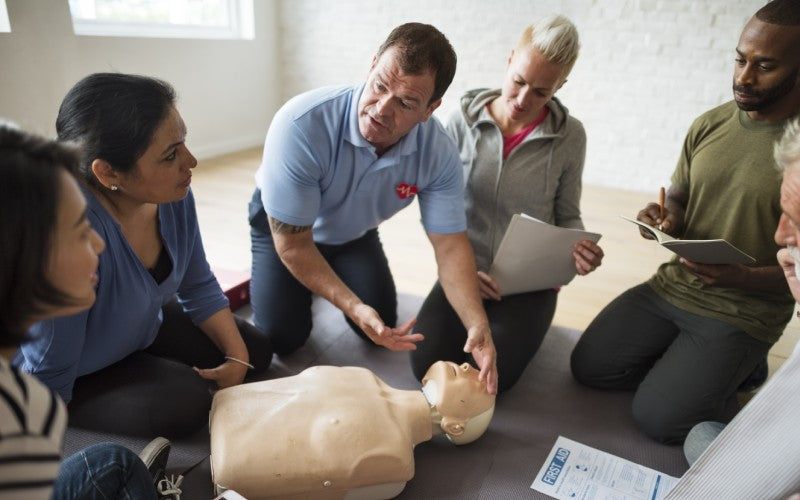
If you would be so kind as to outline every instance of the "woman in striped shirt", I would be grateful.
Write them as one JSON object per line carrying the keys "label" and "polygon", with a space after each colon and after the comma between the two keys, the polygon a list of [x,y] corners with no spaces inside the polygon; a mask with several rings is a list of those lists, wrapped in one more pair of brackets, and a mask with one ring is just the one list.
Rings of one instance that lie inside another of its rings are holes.
{"label": "woman in striped shirt", "polygon": [[60,456],[67,418],[63,401],[33,376],[11,367],[9,362],[32,324],[44,319],[83,311],[94,303],[98,254],[104,249],[104,242],[89,224],[86,214],[86,202],[73,175],[78,161],[74,152],[57,143],[32,136],[8,124],[0,123],[0,287],[0,499],[59,498],[156,498],[153,478],[146,465],[131,451],[111,443],[99,444],[81,451],[61,465]]}

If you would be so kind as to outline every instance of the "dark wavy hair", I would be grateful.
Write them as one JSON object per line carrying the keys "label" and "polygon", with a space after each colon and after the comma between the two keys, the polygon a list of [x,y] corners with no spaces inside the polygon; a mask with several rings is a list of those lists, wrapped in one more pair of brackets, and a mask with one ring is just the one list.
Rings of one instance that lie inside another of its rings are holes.
{"label": "dark wavy hair", "polygon": [[116,73],[95,73],[84,78],[73,86],[62,101],[56,121],[56,129],[59,141],[71,141],[79,145],[81,151],[80,172],[85,181],[95,187],[100,187],[91,169],[92,162],[96,159],[106,160],[117,172],[126,173],[134,171],[138,158],[146,151],[158,126],[175,104],[176,97],[173,86],[161,80],[144,76]]}
{"label": "dark wavy hair", "polygon": [[433,94],[428,105],[441,98],[453,80],[456,69],[457,59],[456,54],[449,41],[441,32],[432,25],[414,22],[401,25],[395,28],[379,48],[377,55],[378,59],[387,50],[392,47],[398,48],[398,64],[403,72],[410,75],[418,75],[428,70],[432,70],[435,75],[435,82]]}
{"label": "dark wavy hair", "polygon": [[52,284],[46,274],[52,246],[61,194],[61,173],[77,174],[79,154],[71,147],[24,132],[12,124],[0,122],[0,233],[0,347],[16,347],[25,337],[25,325],[43,312],[47,306],[69,305],[72,300]]}

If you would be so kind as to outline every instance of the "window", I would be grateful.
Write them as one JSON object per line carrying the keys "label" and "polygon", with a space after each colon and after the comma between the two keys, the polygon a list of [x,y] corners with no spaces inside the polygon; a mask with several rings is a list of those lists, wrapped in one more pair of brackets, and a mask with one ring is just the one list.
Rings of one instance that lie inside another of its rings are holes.
{"label": "window", "polygon": [[68,0],[75,33],[80,35],[178,38],[231,39],[254,39],[253,4],[252,0]]}
{"label": "window", "polygon": [[10,27],[6,4],[5,0],[0,0],[0,32],[11,32]]}

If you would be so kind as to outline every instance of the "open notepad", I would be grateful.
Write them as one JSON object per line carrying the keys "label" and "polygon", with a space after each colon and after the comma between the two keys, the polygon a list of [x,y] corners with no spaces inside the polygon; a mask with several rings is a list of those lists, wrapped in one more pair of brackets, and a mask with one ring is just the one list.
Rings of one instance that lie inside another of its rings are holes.
{"label": "open notepad", "polygon": [[641,221],[621,215],[622,218],[636,224],[652,235],[659,244],[678,255],[692,262],[703,264],[752,264],[756,262],[754,258],[742,251],[723,239],[701,240],[684,240],[675,238]]}
{"label": "open notepad", "polygon": [[575,262],[572,253],[574,244],[583,240],[599,241],[601,234],[574,229],[563,228],[551,225],[525,214],[515,214],[506,230],[488,274],[498,283],[502,295],[554,288],[565,285],[571,281],[576,274]]}

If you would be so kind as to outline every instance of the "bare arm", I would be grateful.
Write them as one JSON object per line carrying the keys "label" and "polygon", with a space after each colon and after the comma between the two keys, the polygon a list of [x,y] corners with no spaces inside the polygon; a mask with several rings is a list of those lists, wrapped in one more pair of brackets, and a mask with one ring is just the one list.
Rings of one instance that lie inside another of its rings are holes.
{"label": "bare arm", "polygon": [[[237,327],[232,314],[229,308],[223,308],[198,326],[225,355],[239,360],[245,363],[249,362],[249,353]],[[205,369],[193,368],[203,378],[215,381],[220,389],[240,384],[244,380],[248,367],[241,363],[234,361],[227,360],[216,368]]]}
{"label": "bare arm", "polygon": [[688,270],[694,274],[706,285],[730,287],[747,290],[777,293],[783,293],[789,290],[782,267],[778,266],[751,267],[739,264],[723,264],[719,265],[694,263],[681,258],[680,261]]}
{"label": "bare arm", "polygon": [[408,350],[415,349],[415,343],[423,339],[422,334],[407,335],[413,326],[413,320],[397,328],[391,328],[385,325],[376,311],[362,302],[336,274],[321,254],[314,243],[310,226],[299,226],[289,225],[269,216],[269,223],[276,250],[283,263],[296,279],[314,293],[327,299],[357,324],[373,342],[393,350]]}
{"label": "bare arm", "polygon": [[467,331],[467,336],[464,351],[472,354],[480,368],[480,379],[486,381],[489,393],[496,393],[497,383],[496,353],[488,323],[488,319],[484,310],[479,292],[478,276],[473,251],[466,234],[466,233],[445,234],[427,233],[433,246],[439,272],[439,278],[447,299],[460,318]]}

